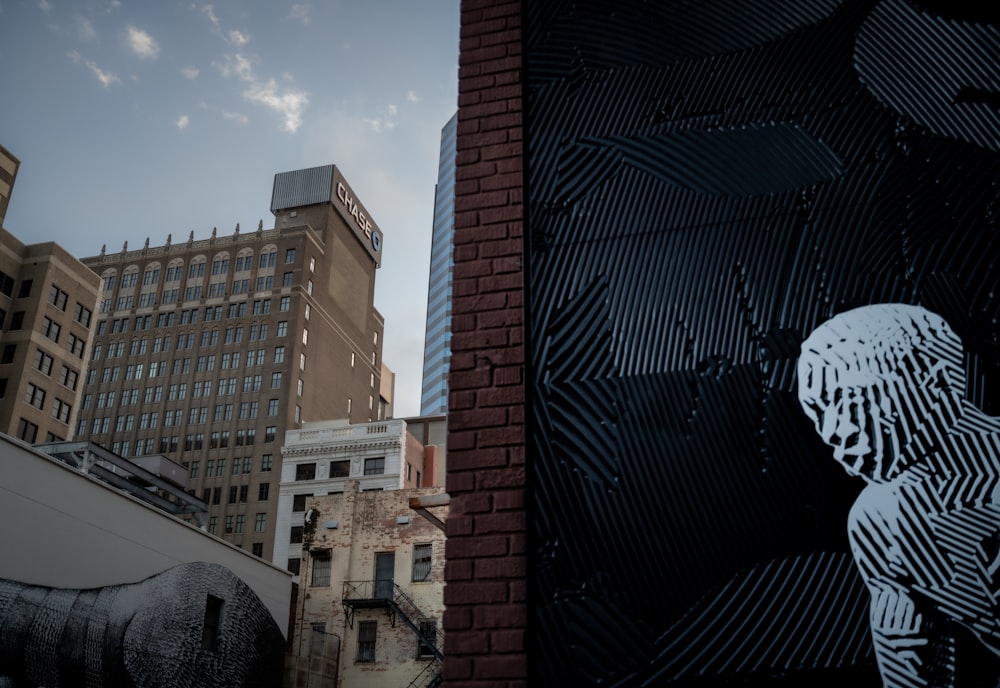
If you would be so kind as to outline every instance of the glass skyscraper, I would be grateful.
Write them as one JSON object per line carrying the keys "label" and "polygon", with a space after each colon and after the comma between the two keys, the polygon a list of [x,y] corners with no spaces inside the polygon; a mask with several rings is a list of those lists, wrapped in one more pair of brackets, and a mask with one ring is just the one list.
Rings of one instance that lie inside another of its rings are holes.
{"label": "glass skyscraper", "polygon": [[450,356],[451,322],[451,304],[453,256],[455,177],[457,112],[442,129],[440,146],[438,179],[435,189],[435,200],[428,291],[421,401],[421,416],[443,415],[447,412],[448,404],[447,380]]}

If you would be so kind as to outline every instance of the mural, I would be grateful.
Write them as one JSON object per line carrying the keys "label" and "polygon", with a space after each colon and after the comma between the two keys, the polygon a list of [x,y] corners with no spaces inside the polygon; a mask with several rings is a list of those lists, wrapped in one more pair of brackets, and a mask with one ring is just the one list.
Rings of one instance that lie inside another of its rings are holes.
{"label": "mural", "polygon": [[[818,433],[800,405],[798,363],[802,341],[824,321],[870,304],[915,304],[946,321],[965,349],[911,323],[912,335],[949,364],[933,393],[962,399],[967,450],[938,453],[977,461],[968,474],[993,471],[991,421],[970,409],[1000,415],[1000,27],[993,9],[963,0],[671,0],[540,0],[524,4],[526,326],[530,396],[532,678],[542,685],[669,686],[996,686],[1000,662],[994,653],[991,572],[997,553],[988,498],[964,513],[977,534],[956,538],[957,512],[897,482],[898,457],[877,466],[845,437]],[[897,526],[919,575],[881,574],[875,515],[863,496],[881,470],[889,471],[885,490],[899,490]],[[937,416],[906,407],[908,425],[869,435],[873,448],[891,449]],[[973,501],[989,480],[982,476],[959,498]],[[839,461],[824,440],[843,445]]]}
{"label": "mural", "polygon": [[885,686],[949,686],[957,662],[954,636],[949,633],[949,621],[967,628],[992,652],[1000,654],[1000,625],[996,604],[1000,565],[1000,420],[986,415],[964,399],[965,381],[961,341],[942,318],[919,307],[890,304],[853,309],[822,324],[803,342],[798,371],[799,400],[824,442],[833,447],[835,459],[850,473],[867,481],[847,519],[852,553],[871,595],[870,621],[874,647]]}
{"label": "mural", "polygon": [[251,589],[225,567],[204,563],[180,565],[138,583],[83,590],[47,588],[0,579],[0,688],[65,688],[77,686],[92,688],[206,688],[273,687],[281,684],[285,640],[270,614]]}

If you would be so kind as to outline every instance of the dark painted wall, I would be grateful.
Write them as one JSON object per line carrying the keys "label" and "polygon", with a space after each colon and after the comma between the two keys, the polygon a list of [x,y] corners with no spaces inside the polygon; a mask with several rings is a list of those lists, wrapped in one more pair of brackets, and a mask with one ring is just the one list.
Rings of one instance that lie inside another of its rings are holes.
{"label": "dark painted wall", "polygon": [[[527,307],[532,669],[540,685],[568,680],[590,685],[805,685],[824,678],[861,687],[881,685],[868,637],[868,597],[848,552],[845,517],[862,484],[846,475],[803,415],[796,399],[795,363],[802,338],[831,315],[865,303],[917,303],[944,316],[965,342],[970,397],[990,413],[1000,414],[1000,238],[1000,27],[991,11],[964,2],[753,0],[648,3],[635,0],[527,2],[524,17]],[[972,640],[959,648],[967,666],[992,662]]]}

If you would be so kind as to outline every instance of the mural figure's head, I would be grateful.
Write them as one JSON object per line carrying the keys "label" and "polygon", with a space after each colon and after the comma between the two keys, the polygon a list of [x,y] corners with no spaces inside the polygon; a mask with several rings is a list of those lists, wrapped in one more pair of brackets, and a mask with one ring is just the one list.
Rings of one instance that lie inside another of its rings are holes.
{"label": "mural figure's head", "polygon": [[893,480],[906,466],[902,452],[916,433],[927,424],[945,426],[953,422],[954,401],[964,393],[965,377],[962,365],[962,342],[941,317],[920,307],[901,304],[875,304],[838,314],[815,329],[802,344],[798,366],[798,398],[807,416],[812,419],[821,438],[834,449],[834,456],[850,473],[878,483]]}

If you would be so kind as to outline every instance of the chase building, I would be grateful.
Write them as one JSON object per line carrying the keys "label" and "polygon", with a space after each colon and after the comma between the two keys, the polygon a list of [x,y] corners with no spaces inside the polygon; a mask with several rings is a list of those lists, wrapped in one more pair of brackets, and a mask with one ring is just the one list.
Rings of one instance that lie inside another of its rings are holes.
{"label": "chase building", "polygon": [[374,307],[375,272],[381,260],[381,231],[335,165],[276,174],[270,208],[275,216],[275,228],[220,234],[214,229],[210,238],[167,243],[160,246],[101,254],[81,261],[101,277],[97,323],[76,432],[127,458],[161,453],[189,468],[188,489],[209,504],[208,530],[262,557],[271,559],[281,458],[280,449],[285,432],[307,421],[340,418],[355,422],[380,421],[387,413],[388,401],[380,396],[383,318]]}

